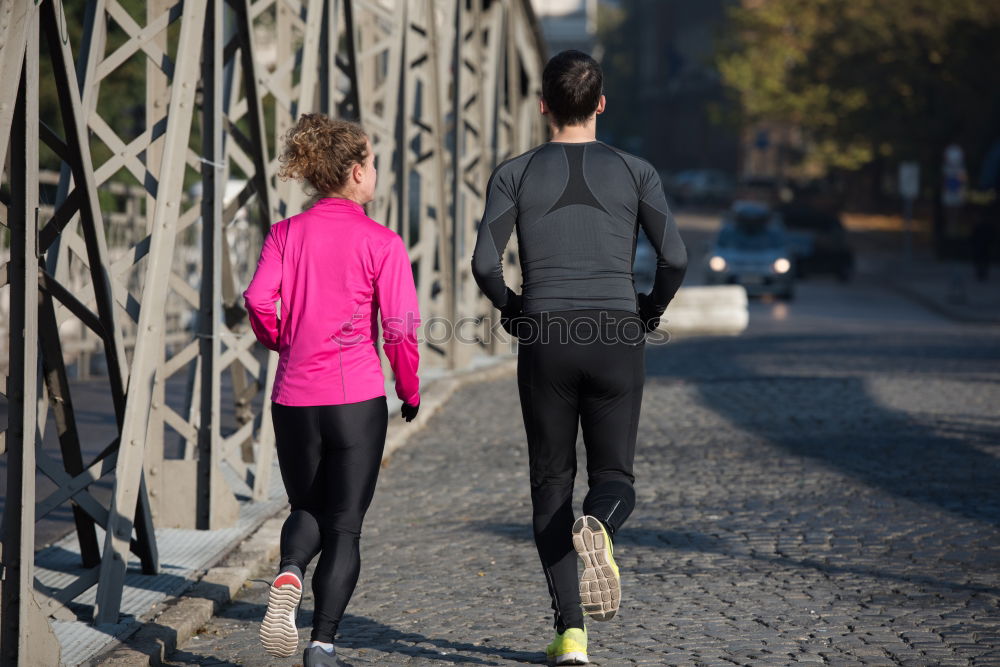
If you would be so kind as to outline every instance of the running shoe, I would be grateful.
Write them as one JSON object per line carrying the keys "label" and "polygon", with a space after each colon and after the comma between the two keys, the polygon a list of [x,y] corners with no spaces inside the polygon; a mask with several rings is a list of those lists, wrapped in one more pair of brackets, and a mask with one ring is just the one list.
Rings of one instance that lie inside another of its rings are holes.
{"label": "running shoe", "polygon": [[621,591],[619,569],[614,560],[612,542],[603,524],[596,517],[585,515],[576,520],[573,527],[573,545],[585,565],[580,582],[580,597],[584,612],[596,621],[608,621],[614,617],[620,605]]}
{"label": "running shoe", "polygon": [[295,574],[287,571],[278,574],[270,588],[266,613],[260,628],[260,640],[266,651],[271,655],[277,657],[289,657],[297,651],[299,637],[296,625],[296,611],[302,595],[302,580]]}
{"label": "running shoe", "polygon": [[338,659],[335,650],[329,651],[320,646],[314,646],[305,649],[303,656],[303,667],[343,667],[345,664]]}
{"label": "running shoe", "polygon": [[568,628],[562,633],[557,633],[555,638],[546,648],[546,656],[550,665],[585,665],[590,663],[587,654],[587,636],[586,629]]}

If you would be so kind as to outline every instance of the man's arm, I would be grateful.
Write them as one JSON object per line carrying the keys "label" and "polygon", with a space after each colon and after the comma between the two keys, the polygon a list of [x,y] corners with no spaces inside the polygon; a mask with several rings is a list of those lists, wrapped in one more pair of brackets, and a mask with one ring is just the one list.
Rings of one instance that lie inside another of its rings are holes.
{"label": "man's arm", "polygon": [[687,266],[687,252],[667,203],[658,174],[651,168],[645,171],[640,183],[640,196],[638,210],[638,219],[641,227],[646,234],[657,254],[657,264],[652,291],[640,304],[640,309],[646,311],[640,314],[646,318],[659,318],[663,313],[683,281]]}
{"label": "man's arm", "polygon": [[502,165],[492,175],[487,187],[487,197],[484,215],[478,227],[477,239],[472,260],[472,273],[479,287],[501,313],[514,314],[510,311],[520,309],[520,298],[505,283],[503,275],[502,257],[515,225],[517,214],[516,202],[508,184],[500,174]]}

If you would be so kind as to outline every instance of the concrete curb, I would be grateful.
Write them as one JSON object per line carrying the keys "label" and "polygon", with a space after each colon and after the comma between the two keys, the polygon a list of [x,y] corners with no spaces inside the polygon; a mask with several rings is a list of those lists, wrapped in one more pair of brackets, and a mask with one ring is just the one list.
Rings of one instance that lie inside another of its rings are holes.
{"label": "concrete curb", "polygon": [[739,335],[747,328],[749,321],[748,298],[746,289],[739,285],[686,286],[680,288],[661,319],[659,330],[672,336],[684,337],[702,335]]}
{"label": "concrete curb", "polygon": [[[148,620],[125,641],[117,643],[85,664],[92,665],[159,666],[172,653],[186,642],[237,594],[248,581],[278,557],[280,532],[286,507],[282,507],[277,514],[269,518],[251,535],[221,559],[219,565],[210,569],[182,595],[153,610]],[[495,379],[514,374],[516,367],[516,356],[504,355],[490,365],[456,372],[432,381],[421,394],[421,405],[417,417],[408,424],[398,418],[398,410],[391,415],[383,460],[384,465],[395,452],[435,414],[456,391],[465,384]]]}

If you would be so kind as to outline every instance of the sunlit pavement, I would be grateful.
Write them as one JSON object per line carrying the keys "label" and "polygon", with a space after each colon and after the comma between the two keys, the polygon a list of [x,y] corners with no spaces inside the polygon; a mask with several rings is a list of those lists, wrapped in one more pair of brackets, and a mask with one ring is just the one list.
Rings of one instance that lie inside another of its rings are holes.
{"label": "sunlit pavement", "polygon": [[[1000,328],[950,323],[864,276],[846,285],[822,278],[801,283],[795,301],[752,301],[750,327],[741,337],[680,339],[647,349],[647,377],[636,467],[639,507],[617,540],[616,554],[623,569],[624,607],[612,623],[590,623],[590,655],[595,664],[785,665],[799,662],[836,665],[1000,665]],[[509,665],[540,662],[551,631],[545,584],[530,535],[526,455],[515,381],[509,378],[464,388],[385,468],[364,532],[362,577],[342,628],[340,652],[348,664],[432,665],[453,664]],[[173,656],[171,664],[296,664],[301,657],[280,661],[265,656],[255,640],[267,586],[255,582],[214,621]],[[312,597],[306,596],[299,621],[305,639],[311,621]]]}

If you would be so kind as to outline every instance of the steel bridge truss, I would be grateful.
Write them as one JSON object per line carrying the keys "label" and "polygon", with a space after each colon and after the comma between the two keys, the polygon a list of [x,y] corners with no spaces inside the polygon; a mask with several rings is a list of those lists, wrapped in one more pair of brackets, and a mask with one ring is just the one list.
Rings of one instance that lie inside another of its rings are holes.
{"label": "steel bridge truss", "polygon": [[[156,527],[221,528],[234,523],[238,510],[235,493],[258,500],[267,498],[274,453],[268,401],[278,355],[262,351],[248,325],[240,296],[267,224],[298,212],[309,203],[299,184],[275,179],[281,137],[302,113],[312,111],[360,120],[371,136],[381,178],[368,214],[400,233],[409,248],[424,320],[465,324],[479,345],[459,345],[453,335],[423,344],[425,365],[460,368],[477,352],[495,352],[495,340],[486,329],[492,311],[470,276],[469,261],[490,171],[496,163],[543,141],[545,129],[537,110],[543,48],[528,0],[147,0],[142,17],[126,10],[119,0],[91,0],[87,5],[81,44],[69,44],[66,14],[59,0],[0,0],[0,157],[7,156],[0,191],[0,218],[10,245],[9,261],[0,269],[0,285],[9,288],[9,372],[4,389],[10,418],[0,446],[8,464],[2,559],[2,662],[6,664],[57,664],[60,656],[48,620],[89,593],[95,624],[118,623],[127,561],[134,553],[146,575],[158,572]],[[85,459],[69,380],[66,323],[86,330],[104,364],[117,432],[98,454]],[[69,505],[82,557],[78,576],[58,591],[40,584],[34,574],[35,522]],[[138,59],[146,70],[142,129],[124,137],[98,101],[104,88],[114,83],[123,66]],[[125,181],[134,184],[130,241],[108,243],[109,220],[123,212],[107,210],[102,194]],[[40,202],[39,161],[42,150],[53,152],[62,164],[53,206]],[[50,128],[40,116],[39,90],[46,85],[57,91],[59,125]],[[51,410],[58,433],[59,456],[40,447]],[[42,496],[36,493],[36,473],[50,479],[57,489]],[[248,247],[247,211],[264,225]],[[184,405],[168,400],[169,383],[184,386]],[[93,492],[98,481],[114,485],[109,502]],[[40,66],[48,65],[54,79],[40,82]],[[190,314],[183,326],[168,314]]]}

